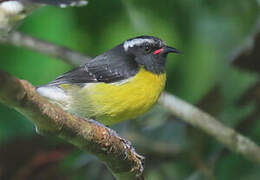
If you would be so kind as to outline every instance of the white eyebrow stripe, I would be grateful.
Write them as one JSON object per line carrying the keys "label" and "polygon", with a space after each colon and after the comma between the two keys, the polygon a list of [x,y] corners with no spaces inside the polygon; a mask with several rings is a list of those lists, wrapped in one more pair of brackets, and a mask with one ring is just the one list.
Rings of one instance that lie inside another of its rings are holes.
{"label": "white eyebrow stripe", "polygon": [[138,39],[134,39],[125,41],[123,47],[124,45],[124,50],[127,51],[129,47],[132,47],[136,45],[140,45],[146,42],[150,43],[154,43],[154,40],[150,39],[144,39],[140,38]]}

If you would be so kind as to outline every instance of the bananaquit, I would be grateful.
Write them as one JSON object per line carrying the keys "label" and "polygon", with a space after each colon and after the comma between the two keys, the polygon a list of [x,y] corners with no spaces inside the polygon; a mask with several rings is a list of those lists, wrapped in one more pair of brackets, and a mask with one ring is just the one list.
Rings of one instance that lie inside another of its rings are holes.
{"label": "bananaquit", "polygon": [[38,93],[43,96],[48,98],[52,102],[57,104],[65,110],[80,117],[92,118],[106,125],[111,125],[129,119],[138,117],[148,111],[156,102],[165,86],[166,76],[165,68],[167,53],[179,53],[176,49],[165,45],[165,42],[158,38],[150,36],[140,36],[125,41],[121,44],[89,61],[85,64],[74,69],[60,76],[48,84],[37,88]]}

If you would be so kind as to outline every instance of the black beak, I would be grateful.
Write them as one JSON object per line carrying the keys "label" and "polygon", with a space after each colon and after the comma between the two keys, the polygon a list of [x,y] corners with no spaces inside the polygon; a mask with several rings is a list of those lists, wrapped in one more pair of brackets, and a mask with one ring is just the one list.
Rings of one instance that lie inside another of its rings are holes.
{"label": "black beak", "polygon": [[173,53],[180,54],[180,51],[172,47],[168,46],[167,45],[164,49],[163,47],[163,53],[168,54],[169,53]]}

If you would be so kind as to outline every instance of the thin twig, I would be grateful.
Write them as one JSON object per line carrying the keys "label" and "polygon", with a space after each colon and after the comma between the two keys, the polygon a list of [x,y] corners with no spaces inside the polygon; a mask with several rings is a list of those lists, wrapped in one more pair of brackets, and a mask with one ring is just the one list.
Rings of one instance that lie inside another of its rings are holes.
{"label": "thin twig", "polygon": [[10,33],[8,37],[6,42],[15,46],[21,47],[25,47],[32,50],[51,56],[60,59],[69,64],[76,66],[83,64],[92,58],[77,52],[65,47],[59,46],[53,44],[33,37],[20,32],[15,31],[11,33]]}
{"label": "thin twig", "polygon": [[246,137],[240,134],[231,128],[227,127],[213,117],[192,105],[187,103],[180,99],[168,93],[163,93],[159,101],[166,108],[172,113],[181,119],[195,127],[200,129],[210,135],[214,137],[223,144],[229,149],[233,151],[241,154],[248,159],[249,159],[260,164],[260,147],[255,143]]}
{"label": "thin twig", "polygon": [[5,85],[0,87],[0,101],[14,108],[20,112],[34,123],[40,133],[57,136],[73,144],[79,148],[87,151],[97,156],[100,160],[104,162],[118,179],[144,179],[142,174],[143,170],[143,157],[137,154],[129,142],[121,138],[112,130],[92,120],[87,120],[75,117],[49,102],[38,94],[33,86],[26,81],[18,79],[0,70],[0,84]]}

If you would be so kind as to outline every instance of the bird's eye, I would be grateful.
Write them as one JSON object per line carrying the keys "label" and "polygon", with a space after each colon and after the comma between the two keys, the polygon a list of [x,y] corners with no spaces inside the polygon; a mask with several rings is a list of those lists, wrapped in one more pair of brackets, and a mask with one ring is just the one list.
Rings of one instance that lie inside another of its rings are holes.
{"label": "bird's eye", "polygon": [[145,52],[147,52],[147,53],[151,52],[151,47],[148,45],[146,45],[145,48]]}

